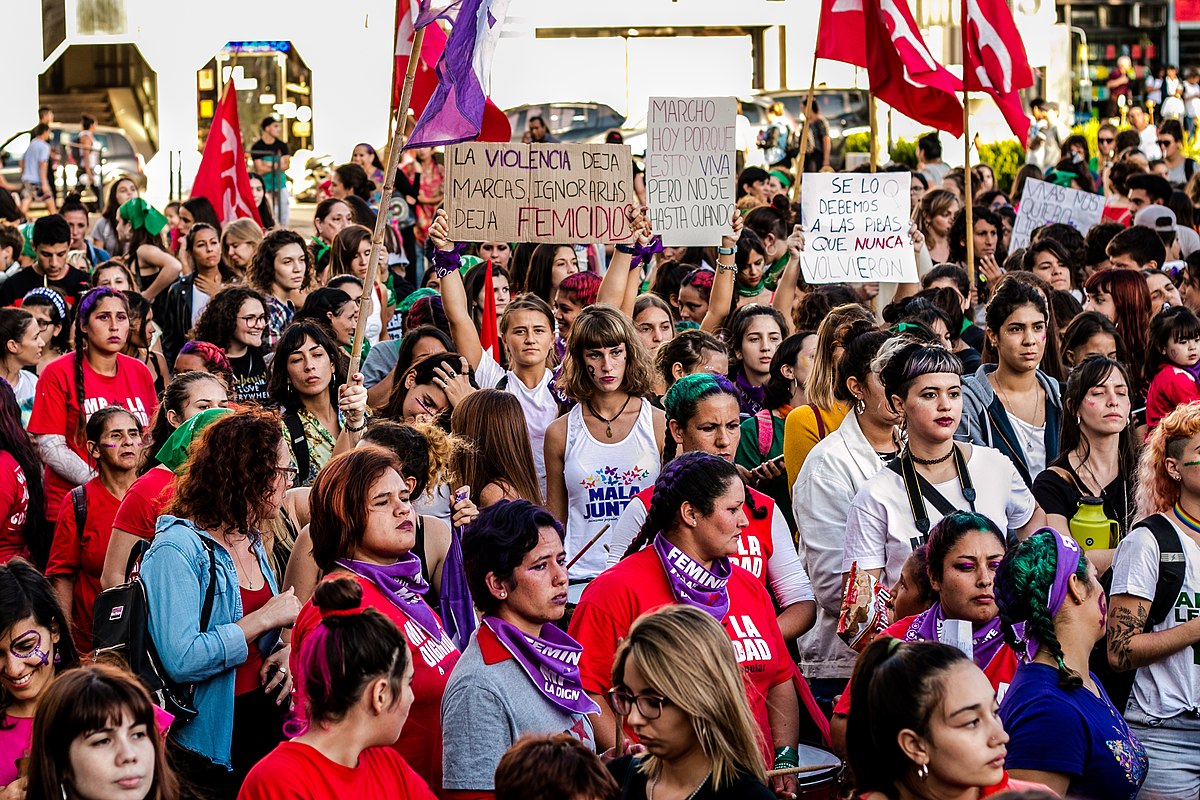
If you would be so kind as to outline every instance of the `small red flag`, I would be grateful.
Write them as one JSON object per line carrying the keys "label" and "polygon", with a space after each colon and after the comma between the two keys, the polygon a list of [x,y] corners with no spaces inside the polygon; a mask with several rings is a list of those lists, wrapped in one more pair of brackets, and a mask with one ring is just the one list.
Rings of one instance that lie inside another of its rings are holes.
{"label": "small red flag", "polygon": [[490,352],[492,357],[497,363],[501,363],[497,315],[493,279],[492,261],[486,262],[483,291],[484,297],[481,322],[480,341],[482,348]]}
{"label": "small red flag", "polygon": [[865,22],[863,11],[862,0],[822,0],[818,31],[816,57],[851,64],[865,69],[867,65],[864,30]]}
{"label": "small red flag", "polygon": [[226,86],[207,137],[200,164],[191,192],[192,197],[205,197],[211,202],[222,225],[239,218],[250,218],[261,225],[261,220],[254,202],[243,150],[236,101],[236,92],[231,84]]}
{"label": "small red flag", "polygon": [[963,0],[963,19],[967,21],[967,64],[964,68],[964,79],[969,90],[986,92],[993,98],[1017,138],[1023,141],[1029,132],[1030,120],[1026,113],[1018,91],[1033,85],[1033,75],[1021,37],[1006,0]]}

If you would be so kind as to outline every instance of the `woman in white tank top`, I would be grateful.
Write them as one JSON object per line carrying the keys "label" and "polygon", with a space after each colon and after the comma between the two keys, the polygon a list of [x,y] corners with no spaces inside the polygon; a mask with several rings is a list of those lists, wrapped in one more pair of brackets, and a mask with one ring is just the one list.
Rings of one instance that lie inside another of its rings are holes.
{"label": "woman in white tank top", "polygon": [[572,326],[559,386],[578,403],[567,416],[558,418],[546,431],[547,506],[565,525],[568,562],[586,549],[570,570],[570,602],[576,602],[586,584],[605,568],[610,529],[635,493],[653,484],[659,473],[665,429],[665,415],[649,403],[654,377],[651,356],[643,346],[630,319],[611,306],[597,303],[584,309]]}

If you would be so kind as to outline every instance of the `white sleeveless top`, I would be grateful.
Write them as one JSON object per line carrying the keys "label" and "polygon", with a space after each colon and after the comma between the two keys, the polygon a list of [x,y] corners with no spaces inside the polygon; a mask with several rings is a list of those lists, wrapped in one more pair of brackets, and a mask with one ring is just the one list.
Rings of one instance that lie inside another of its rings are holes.
{"label": "white sleeveless top", "polygon": [[634,495],[653,484],[660,471],[660,456],[655,435],[652,406],[648,400],[642,398],[639,415],[631,431],[623,440],[607,443],[591,436],[583,419],[582,405],[577,405],[569,411],[564,459],[564,475],[568,501],[565,547],[568,562],[607,524],[611,528],[570,568],[571,601],[576,602],[585,582],[597,576],[606,566],[608,555],[605,548],[611,539],[612,528]]}

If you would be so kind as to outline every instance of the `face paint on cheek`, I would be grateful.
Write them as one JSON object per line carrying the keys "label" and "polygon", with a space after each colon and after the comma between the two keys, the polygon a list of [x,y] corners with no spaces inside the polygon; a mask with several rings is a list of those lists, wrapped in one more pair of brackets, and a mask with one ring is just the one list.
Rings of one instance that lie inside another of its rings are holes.
{"label": "face paint on cheek", "polygon": [[1186,462],[1182,465],[1184,466],[1200,466],[1200,460],[1196,461]]}
{"label": "face paint on cheek", "polygon": [[33,628],[14,638],[17,642],[31,634],[35,637],[34,641],[30,644],[27,650],[13,651],[18,658],[26,659],[31,658],[37,659],[39,667],[44,667],[49,663],[51,655],[48,650],[42,650],[42,638],[40,633]]}
{"label": "face paint on cheek", "polygon": [[1106,625],[1107,613],[1108,608],[1106,597],[1102,589],[1099,598],[1100,620],[1100,624],[1103,629]]}

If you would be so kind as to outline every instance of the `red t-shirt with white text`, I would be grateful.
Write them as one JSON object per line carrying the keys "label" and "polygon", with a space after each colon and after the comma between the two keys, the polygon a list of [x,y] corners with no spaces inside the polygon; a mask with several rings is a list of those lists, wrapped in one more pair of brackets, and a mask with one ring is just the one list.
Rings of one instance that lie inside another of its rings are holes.
{"label": "red t-shirt with white text", "polygon": [[351,768],[331,760],[314,748],[301,742],[283,742],[251,769],[238,793],[238,800],[312,800],[316,798],[341,798],[347,800],[432,800],[435,796],[421,778],[394,749],[383,747],[368,748],[360,754],[357,767]]}
{"label": "red t-shirt with white text", "polygon": [[74,578],[72,608],[72,631],[78,652],[91,652],[94,602],[101,589],[100,579],[119,501],[96,477],[85,484],[86,514],[81,538],[78,533],[74,504],[69,494],[63,499],[45,574],[49,577],[63,575]]}
{"label": "red t-shirt with white text", "polygon": [[25,474],[15,458],[8,451],[0,451],[0,516],[0,563],[6,563],[15,556],[28,556],[28,550],[23,535],[27,515],[30,496]]}

